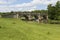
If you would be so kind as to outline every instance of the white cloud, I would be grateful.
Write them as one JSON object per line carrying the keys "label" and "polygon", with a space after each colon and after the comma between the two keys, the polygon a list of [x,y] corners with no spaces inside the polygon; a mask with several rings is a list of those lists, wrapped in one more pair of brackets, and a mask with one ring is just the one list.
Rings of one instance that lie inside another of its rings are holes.
{"label": "white cloud", "polygon": [[44,5],[42,4],[46,5],[50,4],[54,4],[58,1],[60,0],[49,0],[51,1],[45,0],[32,0],[31,2],[19,4],[11,5],[7,5],[10,4],[11,4],[15,2],[16,1],[18,0],[7,0],[9,1],[4,0],[0,0],[0,4],[6,4],[4,7],[4,5],[2,6],[0,5],[0,11],[5,11],[3,12],[8,11],[20,11],[18,10],[22,11],[20,10],[24,11],[27,10],[25,11],[30,10],[28,11],[35,10],[37,7],[37,5],[42,5],[40,4]]}
{"label": "white cloud", "polygon": [[0,0],[0,4],[7,4],[5,5],[13,3],[18,0]]}
{"label": "white cloud", "polygon": [[0,4],[6,4],[6,2],[4,1],[0,1]]}

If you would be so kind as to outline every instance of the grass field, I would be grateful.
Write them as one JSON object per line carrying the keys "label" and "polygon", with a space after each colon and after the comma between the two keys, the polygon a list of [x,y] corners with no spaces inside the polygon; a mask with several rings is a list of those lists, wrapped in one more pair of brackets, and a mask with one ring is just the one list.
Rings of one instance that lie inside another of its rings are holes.
{"label": "grass field", "polygon": [[34,22],[28,22],[22,21],[19,19],[13,19],[9,18],[11,19],[7,18],[0,18],[0,40],[60,40],[60,25],[58,24],[41,24]]}

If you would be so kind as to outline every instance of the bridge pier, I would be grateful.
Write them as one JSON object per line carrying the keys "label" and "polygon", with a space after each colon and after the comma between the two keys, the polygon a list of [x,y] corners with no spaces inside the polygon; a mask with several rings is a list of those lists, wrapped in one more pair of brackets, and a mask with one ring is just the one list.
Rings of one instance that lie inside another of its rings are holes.
{"label": "bridge pier", "polygon": [[48,23],[48,15],[44,15],[43,17],[43,21],[44,23]]}
{"label": "bridge pier", "polygon": [[40,15],[38,15],[38,20],[37,18],[38,22],[37,20],[38,23],[43,23],[43,17]]}
{"label": "bridge pier", "polygon": [[32,16],[30,15],[28,15],[28,20],[31,21],[32,20]]}
{"label": "bridge pier", "polygon": [[19,14],[17,13],[15,13],[13,18],[17,18],[18,19],[19,18]]}

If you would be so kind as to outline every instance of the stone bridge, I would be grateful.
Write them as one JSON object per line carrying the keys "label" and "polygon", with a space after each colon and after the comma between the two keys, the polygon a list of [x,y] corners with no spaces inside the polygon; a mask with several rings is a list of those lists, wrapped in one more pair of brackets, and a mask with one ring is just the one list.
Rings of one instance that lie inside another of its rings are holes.
{"label": "stone bridge", "polygon": [[28,12],[13,12],[9,13],[5,13],[1,15],[0,16],[0,17],[5,18],[17,18],[18,19],[19,18],[23,20],[32,21],[37,21],[38,23],[43,22],[47,23],[48,19],[48,15],[45,13],[40,13]]}

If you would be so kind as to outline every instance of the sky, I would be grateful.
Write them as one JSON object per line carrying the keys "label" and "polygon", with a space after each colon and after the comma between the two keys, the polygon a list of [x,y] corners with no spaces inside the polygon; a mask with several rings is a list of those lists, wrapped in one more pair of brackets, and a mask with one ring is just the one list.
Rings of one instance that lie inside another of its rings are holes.
{"label": "sky", "polygon": [[4,12],[17,11],[26,11],[39,10],[46,10],[49,3],[50,4],[56,5],[54,4],[58,1],[60,1],[60,0],[0,0],[0,12]]}

